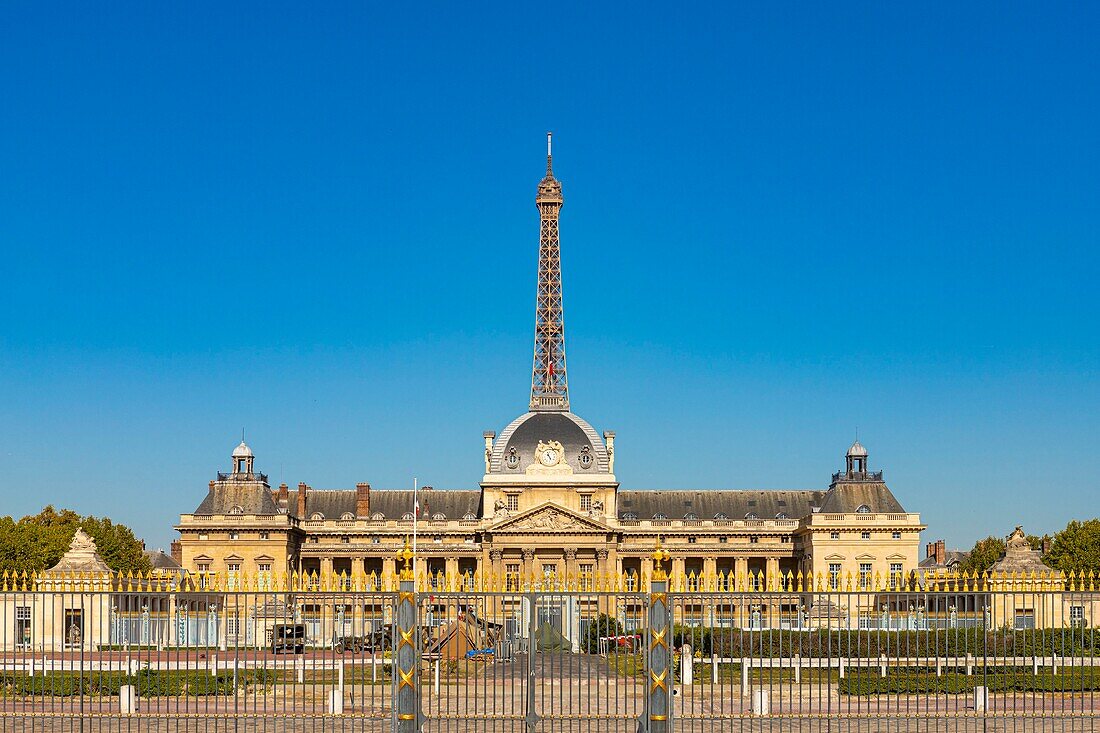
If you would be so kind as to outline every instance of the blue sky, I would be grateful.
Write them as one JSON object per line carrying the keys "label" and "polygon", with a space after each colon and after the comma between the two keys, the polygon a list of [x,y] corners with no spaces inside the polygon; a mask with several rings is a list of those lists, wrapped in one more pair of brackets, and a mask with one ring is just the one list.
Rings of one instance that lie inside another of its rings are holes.
{"label": "blue sky", "polygon": [[481,471],[483,429],[500,429],[527,405],[538,237],[534,188],[543,171],[544,132],[555,131],[555,169],[565,188],[562,234],[572,407],[599,428],[617,430],[617,475],[628,488],[824,488],[856,431],[900,500],[954,547],[1020,524],[1039,533],[1094,514],[1100,479],[1098,237],[1100,190],[1100,21],[1096,4],[757,4],[676,11],[640,4],[474,5],[126,4],[30,3],[0,7],[0,171],[0,485],[5,513],[30,514],[48,502],[129,522],[154,545],[168,545],[179,513],[195,508],[245,428],[261,469],[292,485],[406,487],[414,477],[438,487],[476,487]]}

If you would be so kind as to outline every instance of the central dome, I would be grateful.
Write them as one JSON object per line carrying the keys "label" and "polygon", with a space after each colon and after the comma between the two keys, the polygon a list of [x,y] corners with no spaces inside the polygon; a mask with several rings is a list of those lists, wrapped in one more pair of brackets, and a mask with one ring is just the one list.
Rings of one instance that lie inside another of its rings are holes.
{"label": "central dome", "polygon": [[596,430],[584,420],[571,412],[547,411],[525,413],[508,425],[494,442],[490,458],[490,474],[522,474],[527,467],[537,461],[536,452],[539,444],[554,441],[561,443],[564,451],[563,459],[576,473],[609,473],[609,461],[606,447]]}

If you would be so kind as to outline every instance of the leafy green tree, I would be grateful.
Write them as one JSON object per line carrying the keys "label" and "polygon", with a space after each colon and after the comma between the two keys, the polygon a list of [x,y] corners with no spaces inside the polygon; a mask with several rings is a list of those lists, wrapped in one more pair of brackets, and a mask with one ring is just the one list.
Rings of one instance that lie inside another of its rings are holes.
{"label": "leafy green tree", "polygon": [[46,507],[38,515],[26,516],[15,522],[11,517],[0,517],[0,571],[36,572],[48,569],[57,563],[67,550],[78,527],[83,528],[94,540],[100,555],[111,569],[121,572],[140,572],[149,570],[149,563],[143,552],[142,544],[127,525],[113,523],[110,519],[91,516],[82,516],[71,510],[58,511],[51,505]]}
{"label": "leafy green tree", "polygon": [[622,626],[615,617],[605,614],[600,614],[590,622],[583,643],[585,651],[589,653],[599,653],[600,649],[599,640],[603,637],[617,636],[623,633]]}
{"label": "leafy green tree", "polygon": [[1006,549],[1006,541],[1002,538],[990,536],[984,539],[977,541],[967,557],[961,562],[959,568],[961,572],[978,573],[985,572],[995,563],[1004,556]]}
{"label": "leafy green tree", "polygon": [[1093,518],[1086,521],[1070,521],[1062,531],[1055,534],[1052,540],[1050,551],[1044,558],[1045,562],[1052,567],[1067,573],[1072,572],[1078,573],[1085,572],[1100,573],[1100,519]]}

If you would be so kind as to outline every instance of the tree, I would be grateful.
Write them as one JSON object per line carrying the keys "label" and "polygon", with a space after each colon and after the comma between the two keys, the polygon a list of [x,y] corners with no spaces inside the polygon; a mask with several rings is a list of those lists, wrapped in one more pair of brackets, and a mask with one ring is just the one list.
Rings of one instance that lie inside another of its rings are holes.
{"label": "tree", "polygon": [[1004,556],[1006,549],[1006,543],[1004,539],[992,535],[984,539],[977,541],[967,557],[960,562],[959,571],[971,573],[981,573],[987,571],[990,567]]}
{"label": "tree", "polygon": [[617,636],[622,635],[622,627],[618,620],[608,614],[600,614],[590,622],[583,642],[585,651],[589,653],[599,653],[600,649],[599,640],[604,637]]}
{"label": "tree", "polygon": [[1068,573],[1080,573],[1085,572],[1100,573],[1100,519],[1093,518],[1083,522],[1074,520],[1068,523],[1065,529],[1055,534],[1052,540],[1050,551],[1043,560],[1053,568]]}
{"label": "tree", "polygon": [[142,544],[128,526],[114,523],[109,519],[92,516],[82,516],[71,510],[58,511],[50,504],[37,515],[26,516],[15,522],[11,517],[0,517],[0,571],[26,572],[39,572],[54,566],[67,550],[78,527],[83,529],[94,539],[100,555],[111,569],[120,572],[142,572],[150,569],[149,560],[144,556]]}

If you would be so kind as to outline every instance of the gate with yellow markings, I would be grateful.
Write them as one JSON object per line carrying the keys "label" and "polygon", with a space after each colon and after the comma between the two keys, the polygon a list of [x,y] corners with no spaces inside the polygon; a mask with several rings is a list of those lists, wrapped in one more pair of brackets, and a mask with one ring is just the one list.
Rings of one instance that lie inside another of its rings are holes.
{"label": "gate with yellow markings", "polygon": [[419,577],[336,576],[238,577],[168,575],[6,574],[0,577],[0,731],[117,731],[318,730],[414,733],[420,731],[691,733],[752,730],[863,731],[1092,730],[1100,720],[1100,592],[1092,575],[912,575],[893,577],[671,577],[661,572],[667,553],[658,550],[653,577]]}

